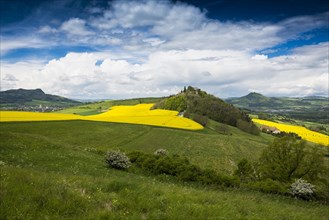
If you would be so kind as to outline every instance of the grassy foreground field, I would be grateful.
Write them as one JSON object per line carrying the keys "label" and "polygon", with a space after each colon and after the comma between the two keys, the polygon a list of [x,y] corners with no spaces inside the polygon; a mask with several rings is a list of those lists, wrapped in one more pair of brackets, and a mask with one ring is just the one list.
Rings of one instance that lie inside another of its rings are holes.
{"label": "grassy foreground field", "polygon": [[329,215],[328,206],[313,202],[306,202],[287,197],[229,188],[220,189],[200,185],[177,182],[166,176],[159,177],[140,175],[129,172],[115,170],[107,168],[104,161],[105,152],[110,149],[120,149],[127,152],[134,150],[152,153],[159,148],[165,148],[171,153],[177,153],[188,157],[192,162],[204,168],[212,168],[224,173],[231,173],[236,167],[236,163],[243,156],[249,159],[256,159],[262,150],[273,137],[266,135],[260,137],[252,136],[230,127],[231,135],[221,135],[212,130],[207,129],[200,131],[187,131],[139,125],[116,124],[99,122],[77,121],[57,121],[55,122],[29,122],[1,123],[0,136],[1,141],[0,150],[1,187],[0,192],[0,219],[328,219]]}

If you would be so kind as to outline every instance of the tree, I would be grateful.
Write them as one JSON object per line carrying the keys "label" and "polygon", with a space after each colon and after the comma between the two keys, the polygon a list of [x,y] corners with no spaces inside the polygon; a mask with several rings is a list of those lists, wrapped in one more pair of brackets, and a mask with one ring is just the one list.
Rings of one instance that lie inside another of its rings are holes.
{"label": "tree", "polygon": [[254,172],[253,166],[252,165],[247,159],[243,158],[243,159],[239,161],[238,165],[238,169],[236,170],[234,174],[239,177],[241,181],[245,182],[246,181],[251,180]]}
{"label": "tree", "polygon": [[202,125],[202,126],[206,126],[208,123],[208,117],[206,116],[201,115],[197,114],[194,114],[193,116],[193,120]]}
{"label": "tree", "polygon": [[260,130],[251,120],[250,122],[242,120],[243,119],[239,119],[238,118],[236,127],[240,129],[241,130],[254,135],[258,135],[260,134]]}
{"label": "tree", "polygon": [[269,178],[283,182],[289,182],[294,179],[298,179],[301,178],[309,180],[316,180],[323,169],[323,155],[316,148],[306,147],[306,142],[299,140],[289,136],[286,137],[275,139],[273,143],[267,148],[263,151],[260,160],[260,173],[263,179]]}

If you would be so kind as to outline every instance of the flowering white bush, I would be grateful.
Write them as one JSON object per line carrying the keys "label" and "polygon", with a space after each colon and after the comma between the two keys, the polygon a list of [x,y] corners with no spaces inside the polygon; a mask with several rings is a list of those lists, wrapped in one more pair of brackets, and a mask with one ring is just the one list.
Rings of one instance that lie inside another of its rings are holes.
{"label": "flowering white bush", "polygon": [[302,179],[298,179],[293,183],[291,184],[290,193],[292,195],[298,198],[305,199],[310,199],[310,197],[314,194],[315,190],[315,186]]}
{"label": "flowering white bush", "polygon": [[163,156],[168,156],[168,152],[164,149],[157,149],[154,153],[154,155]]}
{"label": "flowering white bush", "polygon": [[106,156],[106,160],[109,166],[116,169],[126,169],[130,167],[131,165],[131,163],[129,159],[125,154],[125,153],[118,151],[109,151]]}

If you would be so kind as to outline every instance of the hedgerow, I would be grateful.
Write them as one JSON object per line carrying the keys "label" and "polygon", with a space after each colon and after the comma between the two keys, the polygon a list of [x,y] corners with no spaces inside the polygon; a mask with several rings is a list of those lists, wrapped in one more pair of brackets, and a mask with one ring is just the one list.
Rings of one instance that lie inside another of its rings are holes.
{"label": "hedgerow", "polygon": [[190,161],[185,157],[177,155],[169,156],[160,156],[157,154],[149,154],[138,152],[132,152],[128,154],[130,158],[131,163],[144,172],[149,174],[156,175],[161,175],[163,174],[172,176],[176,178],[180,181],[197,182],[206,185],[216,185],[232,187],[239,184],[238,178],[234,177],[227,176],[220,174],[213,170],[209,169],[202,169],[198,166],[190,163]]}

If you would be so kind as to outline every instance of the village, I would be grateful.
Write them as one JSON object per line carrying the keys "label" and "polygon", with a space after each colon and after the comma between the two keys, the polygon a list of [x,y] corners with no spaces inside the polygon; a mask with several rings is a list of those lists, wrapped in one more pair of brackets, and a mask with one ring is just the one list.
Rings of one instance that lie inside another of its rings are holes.
{"label": "village", "polygon": [[38,112],[52,112],[61,110],[65,108],[66,107],[60,106],[55,106],[39,105],[37,106],[17,105],[15,106],[4,106],[0,107],[0,110],[4,111],[8,110],[9,111],[21,111]]}

